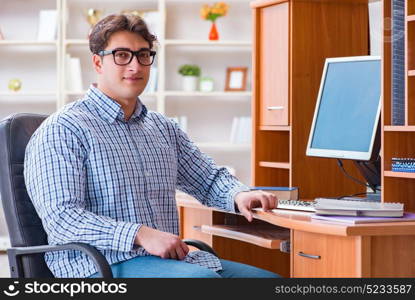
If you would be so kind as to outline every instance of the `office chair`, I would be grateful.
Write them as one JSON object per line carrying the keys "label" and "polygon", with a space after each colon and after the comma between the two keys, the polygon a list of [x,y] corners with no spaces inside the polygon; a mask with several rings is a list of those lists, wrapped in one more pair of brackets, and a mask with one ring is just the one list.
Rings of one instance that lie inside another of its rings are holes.
{"label": "office chair", "polygon": [[[114,278],[111,269],[105,257],[93,246],[83,243],[70,243],[62,245],[48,245],[46,233],[26,190],[23,173],[25,149],[33,133],[45,119],[46,115],[20,113],[9,116],[0,122],[0,191],[12,248],[7,250],[9,261],[11,278],[49,278],[54,277],[44,261],[44,253],[49,252],[67,250],[78,250],[87,255],[94,263],[103,278]],[[211,253],[217,256],[210,246],[198,240],[183,240],[187,244]]]}

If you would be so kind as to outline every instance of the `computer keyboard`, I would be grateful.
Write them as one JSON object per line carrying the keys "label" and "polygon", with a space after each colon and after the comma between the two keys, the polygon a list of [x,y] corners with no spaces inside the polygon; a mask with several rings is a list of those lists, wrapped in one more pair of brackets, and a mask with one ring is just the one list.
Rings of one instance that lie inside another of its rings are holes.
{"label": "computer keyboard", "polygon": [[307,211],[314,212],[315,210],[315,201],[292,200],[291,200],[278,200],[278,209],[285,209],[294,210]]}

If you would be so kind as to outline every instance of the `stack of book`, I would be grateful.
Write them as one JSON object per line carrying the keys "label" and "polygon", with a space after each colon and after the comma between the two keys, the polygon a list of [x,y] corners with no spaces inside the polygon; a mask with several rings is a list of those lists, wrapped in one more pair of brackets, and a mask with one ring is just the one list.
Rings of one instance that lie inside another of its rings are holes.
{"label": "stack of book", "polygon": [[356,200],[343,200],[335,199],[319,198],[315,198],[315,213],[318,215],[332,215],[355,216],[380,217],[402,217],[404,213],[404,205],[401,203],[386,203],[370,201]]}
{"label": "stack of book", "polygon": [[392,158],[392,171],[397,172],[415,172],[415,158]]}
{"label": "stack of book", "polygon": [[252,121],[251,117],[234,117],[232,123],[231,133],[230,137],[230,141],[231,143],[240,144],[247,144],[251,143],[251,130],[252,124],[251,126]]}

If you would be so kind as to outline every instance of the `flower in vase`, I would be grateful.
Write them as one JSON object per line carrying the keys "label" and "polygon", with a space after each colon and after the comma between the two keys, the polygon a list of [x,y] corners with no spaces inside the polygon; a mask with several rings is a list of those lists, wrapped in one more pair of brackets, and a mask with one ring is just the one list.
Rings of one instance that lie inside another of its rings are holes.
{"label": "flower in vase", "polygon": [[209,21],[215,22],[217,18],[222,16],[226,16],[229,7],[226,3],[222,2],[217,2],[212,5],[208,5],[208,4],[203,5],[200,11],[200,15],[202,19],[207,20],[211,20]]}

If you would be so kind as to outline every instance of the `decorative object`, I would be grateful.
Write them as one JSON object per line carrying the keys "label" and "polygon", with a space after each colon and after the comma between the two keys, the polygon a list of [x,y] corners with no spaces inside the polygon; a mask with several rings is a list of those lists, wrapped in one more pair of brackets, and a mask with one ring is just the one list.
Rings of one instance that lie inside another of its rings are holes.
{"label": "decorative object", "polygon": [[145,11],[143,10],[125,9],[127,10],[123,10],[122,9],[121,14],[129,15],[128,14],[141,17],[142,18],[144,17]]}
{"label": "decorative object", "polygon": [[188,92],[192,92],[197,90],[198,79],[200,75],[200,67],[196,65],[192,65],[186,64],[181,66],[178,70],[179,74],[183,75],[183,90]]}
{"label": "decorative object", "polygon": [[150,9],[141,10],[133,9],[126,9],[121,11],[121,14],[132,15],[141,17],[146,23],[148,27],[150,32],[158,37],[159,35],[160,37],[160,14],[158,10]]}
{"label": "decorative object", "polygon": [[212,22],[211,27],[209,34],[209,40],[217,40],[219,39],[219,35],[216,26],[215,22],[218,17],[224,16],[227,14],[228,8],[229,7],[226,3],[222,2],[219,2],[215,3],[211,6],[207,4],[203,5],[203,6],[200,11],[200,15],[202,19],[211,21]]}
{"label": "decorative object", "polygon": [[247,67],[228,67],[227,69],[226,78],[225,91],[245,91],[246,89],[247,71]]}
{"label": "decorative object", "polygon": [[54,41],[56,40],[56,36],[58,24],[58,15],[57,10],[40,10],[39,15],[39,21],[37,39],[39,41]]}
{"label": "decorative object", "polygon": [[95,26],[101,18],[102,14],[103,14],[103,10],[102,10],[90,8],[85,10],[85,14],[87,21],[90,25],[90,29],[88,33],[88,39],[94,25]]}
{"label": "decorative object", "polygon": [[203,92],[211,92],[213,91],[214,83],[213,79],[210,77],[202,77],[200,80],[199,86],[199,90]]}
{"label": "decorative object", "polygon": [[14,79],[9,80],[8,86],[9,90],[14,91],[12,92],[16,92],[20,90],[22,86],[22,84],[20,80],[16,78]]}
{"label": "decorative object", "polygon": [[92,27],[99,21],[102,15],[103,11],[98,9],[88,8],[85,13],[87,20],[87,21],[90,25]]}

